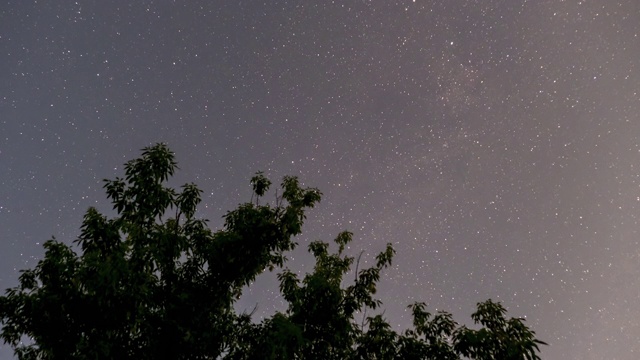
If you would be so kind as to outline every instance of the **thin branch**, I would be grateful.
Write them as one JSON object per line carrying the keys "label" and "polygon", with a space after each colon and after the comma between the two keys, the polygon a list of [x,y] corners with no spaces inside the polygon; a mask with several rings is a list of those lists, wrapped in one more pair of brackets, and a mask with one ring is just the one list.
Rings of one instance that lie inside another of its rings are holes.
{"label": "thin branch", "polygon": [[279,197],[278,193],[278,189],[276,187],[275,193],[276,207],[279,208],[281,206],[282,202],[282,197]]}
{"label": "thin branch", "polygon": [[361,323],[361,329],[364,333],[364,327],[366,316],[367,311],[367,307],[365,306],[363,311],[363,315]]}
{"label": "thin branch", "polygon": [[251,317],[253,317],[253,315],[254,315],[258,308],[258,304],[257,302],[253,309],[248,315]]}
{"label": "thin branch", "polygon": [[361,258],[364,252],[364,250],[362,250],[359,255],[357,260],[354,277],[354,281],[358,282],[357,281],[358,277],[359,265]]}

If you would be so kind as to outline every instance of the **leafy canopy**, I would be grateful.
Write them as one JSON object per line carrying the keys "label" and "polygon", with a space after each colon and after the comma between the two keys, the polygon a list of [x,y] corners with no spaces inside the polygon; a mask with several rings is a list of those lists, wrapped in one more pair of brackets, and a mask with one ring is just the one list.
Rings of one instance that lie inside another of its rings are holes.
{"label": "leafy canopy", "polygon": [[[301,279],[285,265],[285,254],[297,245],[293,238],[301,233],[306,211],[320,201],[321,192],[314,188],[302,187],[296,177],[284,177],[274,205],[259,203],[273,184],[259,171],[251,180],[252,200],[225,214],[223,229],[210,231],[206,221],[195,217],[201,191],[195,184],[184,184],[179,192],[164,185],[177,168],[173,153],[163,143],[143,149],[141,157],[125,163],[125,177],[105,181],[105,190],[119,216],[109,219],[91,207],[86,212],[75,248],[53,239],[45,243],[45,256],[34,268],[20,272],[19,286],[8,289],[0,299],[1,339],[14,349],[19,359],[377,359],[538,359],[540,341],[521,319],[506,319],[506,309],[490,300],[479,304],[471,319],[482,328],[474,330],[458,325],[448,312],[428,313],[424,303],[412,304],[413,328],[398,334],[380,314],[357,321],[356,316],[379,308],[383,304],[374,297],[382,271],[391,264],[394,252],[390,244],[376,258],[374,267],[359,269],[359,259],[344,254],[353,234],[346,231],[336,236],[337,253],[330,253],[328,243],[317,241],[308,246],[316,261],[313,271]],[[246,313],[237,314],[232,305],[247,287],[266,269],[279,269],[280,290],[288,305],[287,310],[257,323]],[[345,287],[344,277],[352,272],[355,262],[355,280]]]}

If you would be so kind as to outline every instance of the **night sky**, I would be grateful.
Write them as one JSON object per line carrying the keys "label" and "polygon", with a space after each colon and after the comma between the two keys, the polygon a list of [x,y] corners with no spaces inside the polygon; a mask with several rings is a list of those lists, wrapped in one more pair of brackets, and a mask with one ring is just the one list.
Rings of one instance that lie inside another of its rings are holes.
{"label": "night sky", "polygon": [[[468,324],[476,303],[490,298],[504,302],[511,316],[522,316],[549,346],[543,348],[543,359],[639,359],[640,351],[640,0],[265,1],[38,1],[16,0],[0,4],[0,289],[17,285],[18,270],[34,267],[43,254],[42,243],[53,236],[69,244],[78,236],[82,216],[90,205],[113,216],[101,180],[123,175],[123,163],[138,156],[142,147],[165,141],[176,154],[180,169],[172,184],[195,181],[204,192],[199,214],[218,229],[223,213],[250,199],[249,177],[261,169],[276,183],[285,175],[297,175],[305,185],[319,187],[324,194],[322,203],[311,212],[289,266],[305,272],[314,264],[305,247],[313,239],[331,240],[342,230],[354,231],[353,256],[364,250],[368,262],[391,241],[398,252],[392,268],[385,272],[378,294],[385,304],[385,317],[400,330],[411,324],[407,304],[425,300],[431,310],[450,310],[457,321]],[[263,276],[238,304],[238,309],[251,309],[258,303],[257,320],[283,308],[274,274]],[[2,344],[0,358],[10,358],[10,350]]]}

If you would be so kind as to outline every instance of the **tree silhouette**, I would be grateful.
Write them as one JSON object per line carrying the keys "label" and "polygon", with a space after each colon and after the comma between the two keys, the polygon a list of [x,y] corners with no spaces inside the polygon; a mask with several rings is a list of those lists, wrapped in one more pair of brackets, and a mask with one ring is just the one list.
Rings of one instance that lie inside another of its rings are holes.
{"label": "tree silhouette", "polygon": [[[178,191],[163,185],[177,170],[174,155],[164,144],[144,148],[140,157],[125,164],[125,177],[105,181],[105,190],[119,216],[109,219],[91,207],[85,214],[75,249],[54,239],[45,242],[45,256],[33,269],[21,271],[19,286],[9,289],[0,298],[1,338],[13,348],[19,359],[429,359],[538,359],[539,341],[521,319],[505,319],[506,310],[499,304],[489,301],[480,304],[472,319],[484,327],[478,330],[459,327],[448,313],[429,314],[424,303],[411,304],[414,320],[412,329],[397,334],[380,314],[359,323],[355,318],[356,314],[379,308],[383,304],[374,297],[382,270],[391,264],[394,252],[390,245],[377,256],[374,267],[356,270],[354,283],[342,288],[344,277],[354,265],[354,258],[343,253],[353,234],[345,231],[336,237],[337,253],[329,253],[329,244],[318,241],[308,245],[316,260],[314,270],[302,279],[285,267],[285,253],[296,248],[293,238],[301,233],[306,211],[320,201],[321,193],[318,189],[302,187],[296,177],[284,177],[275,205],[259,203],[272,184],[261,172],[251,178],[252,200],[225,214],[223,228],[215,232],[209,229],[206,221],[195,217],[201,191],[193,184],[186,184]],[[280,290],[288,305],[288,309],[256,324],[249,314],[237,314],[232,306],[249,284],[266,269],[279,269]]]}

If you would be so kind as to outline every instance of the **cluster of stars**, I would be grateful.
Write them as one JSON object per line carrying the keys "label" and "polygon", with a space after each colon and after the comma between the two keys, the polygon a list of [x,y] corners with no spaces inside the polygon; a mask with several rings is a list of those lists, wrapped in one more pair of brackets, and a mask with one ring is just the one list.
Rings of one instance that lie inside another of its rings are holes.
{"label": "cluster of stars", "polygon": [[[179,162],[176,184],[194,181],[206,192],[200,214],[217,227],[224,212],[249,199],[248,180],[255,171],[263,170],[276,182],[282,175],[297,175],[305,184],[322,189],[324,201],[311,213],[290,265],[302,273],[312,266],[304,244],[319,238],[327,241],[343,230],[355,231],[354,253],[364,250],[364,263],[391,241],[398,255],[377,293],[387,306],[385,316],[401,329],[411,322],[404,305],[425,300],[431,309],[452,310],[457,320],[465,323],[476,302],[491,298],[503,301],[512,316],[523,316],[549,346],[543,349],[543,358],[583,358],[636,359],[640,351],[639,261],[638,216],[640,209],[640,144],[639,12],[635,0],[543,1],[493,1],[297,2],[161,3],[145,0],[125,4],[16,2],[0,10],[6,20],[0,49],[6,64],[0,104],[0,217],[3,221],[0,270],[0,287],[15,286],[18,270],[33,266],[42,253],[41,244],[52,236],[69,243],[77,236],[83,213],[89,205],[114,215],[103,193],[101,179],[122,176],[122,163],[139,155],[139,148],[161,141],[169,143]],[[256,302],[263,317],[284,306],[273,277],[265,276],[240,300],[239,307],[253,308]],[[9,357],[8,349],[0,346],[0,357]]]}

